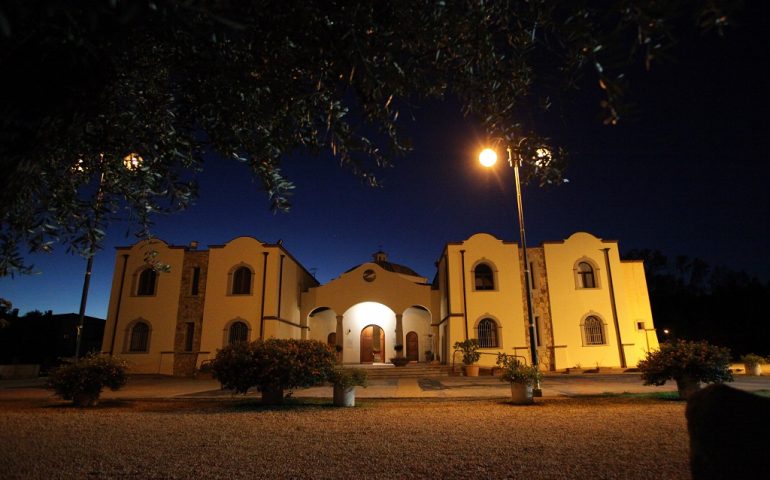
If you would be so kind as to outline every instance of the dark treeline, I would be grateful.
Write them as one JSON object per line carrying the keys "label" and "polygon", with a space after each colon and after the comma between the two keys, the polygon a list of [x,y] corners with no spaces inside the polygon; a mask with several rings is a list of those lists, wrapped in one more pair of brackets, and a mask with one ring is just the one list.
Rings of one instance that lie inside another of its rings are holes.
{"label": "dark treeline", "polygon": [[[736,358],[745,353],[770,354],[770,282],[763,283],[755,277],[743,272],[721,267],[712,267],[703,260],[682,255],[667,257],[657,250],[642,249],[626,252],[624,259],[643,259],[653,316],[659,339],[663,342],[667,337],[694,340],[705,340],[713,344],[728,347]],[[664,332],[665,328],[669,331],[668,336]]]}

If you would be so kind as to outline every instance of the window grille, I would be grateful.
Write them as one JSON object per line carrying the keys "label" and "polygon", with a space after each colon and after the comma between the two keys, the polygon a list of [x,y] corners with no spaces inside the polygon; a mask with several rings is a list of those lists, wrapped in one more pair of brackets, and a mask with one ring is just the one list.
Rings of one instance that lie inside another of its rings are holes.
{"label": "window grille", "polygon": [[585,319],[584,325],[585,339],[587,345],[601,345],[605,344],[603,324],[600,319],[594,316],[590,316]]}
{"label": "window grille", "polygon": [[233,323],[230,327],[229,332],[228,343],[231,344],[238,342],[243,342],[248,341],[248,326],[243,322],[238,321]]}
{"label": "window grille", "polygon": [[497,326],[495,321],[490,319],[484,319],[479,322],[477,329],[478,344],[480,348],[489,348],[498,347],[498,343]]}
{"label": "window grille", "polygon": [[149,327],[145,322],[138,322],[132,327],[130,336],[129,351],[132,352],[144,352],[148,351]]}

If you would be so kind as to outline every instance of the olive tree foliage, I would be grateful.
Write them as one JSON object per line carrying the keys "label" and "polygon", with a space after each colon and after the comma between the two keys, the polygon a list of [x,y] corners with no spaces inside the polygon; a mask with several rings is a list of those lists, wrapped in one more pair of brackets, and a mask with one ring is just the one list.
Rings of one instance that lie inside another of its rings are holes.
{"label": "olive tree foliage", "polygon": [[[376,172],[410,149],[402,127],[413,120],[413,108],[426,100],[455,99],[464,113],[477,119],[491,139],[519,145],[526,161],[549,140],[538,134],[537,118],[577,86],[602,90],[606,123],[616,123],[621,116],[627,68],[656,61],[675,41],[676,26],[720,27],[727,24],[733,0],[621,0],[605,1],[507,0],[314,1],[252,0],[5,0],[0,7],[0,88],[0,165],[3,177],[0,192],[0,275],[26,270],[23,251],[49,251],[57,243],[88,257],[99,247],[109,220],[130,218],[139,236],[148,238],[154,215],[187,208],[196,197],[195,179],[207,161],[233,160],[249,165],[275,210],[288,210],[293,184],[281,172],[281,158],[297,151],[317,155],[328,152],[370,185],[378,185]],[[542,184],[562,182],[563,156],[554,148],[554,156],[525,168],[525,176]],[[123,159],[131,153],[143,159],[139,169],[125,169]]]}

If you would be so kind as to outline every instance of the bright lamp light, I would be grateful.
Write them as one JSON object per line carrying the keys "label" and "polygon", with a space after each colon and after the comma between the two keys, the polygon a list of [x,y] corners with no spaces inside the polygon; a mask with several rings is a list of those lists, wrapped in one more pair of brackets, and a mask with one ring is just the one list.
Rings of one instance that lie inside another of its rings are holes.
{"label": "bright lamp light", "polygon": [[497,159],[497,155],[495,151],[489,148],[485,148],[479,155],[479,160],[482,165],[486,167],[491,167],[496,163]]}

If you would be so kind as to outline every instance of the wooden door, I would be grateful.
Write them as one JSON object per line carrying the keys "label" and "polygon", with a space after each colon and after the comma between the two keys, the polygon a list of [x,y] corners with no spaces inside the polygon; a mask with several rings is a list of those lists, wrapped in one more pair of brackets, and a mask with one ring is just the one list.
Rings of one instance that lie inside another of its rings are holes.
{"label": "wooden door", "polygon": [[373,361],[372,337],[373,333],[373,326],[368,326],[362,330],[361,334],[360,357],[360,363],[372,363]]}
{"label": "wooden door", "polygon": [[384,333],[381,327],[375,325],[371,325],[364,328],[361,333],[360,360],[361,363],[380,363],[385,362],[385,350]]}
{"label": "wooden door", "polygon": [[408,360],[416,362],[419,361],[419,354],[418,333],[411,331],[406,336],[406,356]]}

